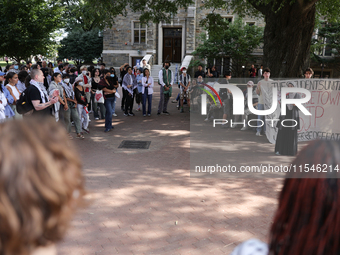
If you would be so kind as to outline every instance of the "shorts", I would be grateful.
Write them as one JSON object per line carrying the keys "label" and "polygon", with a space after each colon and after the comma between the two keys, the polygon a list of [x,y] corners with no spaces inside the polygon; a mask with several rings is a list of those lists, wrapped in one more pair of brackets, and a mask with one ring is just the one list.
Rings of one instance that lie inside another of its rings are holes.
{"label": "shorts", "polygon": [[189,97],[189,93],[188,89],[185,93],[184,90],[181,90],[180,97],[180,99],[184,99],[184,97],[188,99]]}

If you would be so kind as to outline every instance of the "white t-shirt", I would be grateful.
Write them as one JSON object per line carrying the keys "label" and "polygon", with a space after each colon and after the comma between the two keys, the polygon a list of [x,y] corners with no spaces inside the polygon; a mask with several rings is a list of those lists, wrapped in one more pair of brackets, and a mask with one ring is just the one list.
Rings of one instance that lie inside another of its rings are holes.
{"label": "white t-shirt", "polygon": [[15,96],[16,100],[18,100],[20,96],[19,93],[19,92],[16,87],[17,86],[13,86],[9,84],[7,84],[6,87],[10,87],[14,96]]}
{"label": "white t-shirt", "polygon": [[[260,87],[260,92],[258,104],[264,104],[264,99],[263,94],[261,90],[261,83],[263,83],[267,82],[267,81],[266,81],[263,79],[259,81],[257,86]],[[269,81],[273,81],[272,79],[268,79],[268,81],[269,83]]]}
{"label": "white t-shirt", "polygon": [[[191,84],[191,78],[189,74],[188,75],[187,73],[185,78],[183,74],[181,74],[179,78],[179,82],[183,84],[185,86],[187,86],[190,81]],[[180,88],[181,92],[182,92],[184,88],[182,87],[184,86],[180,86]],[[187,91],[189,91],[188,89]]]}

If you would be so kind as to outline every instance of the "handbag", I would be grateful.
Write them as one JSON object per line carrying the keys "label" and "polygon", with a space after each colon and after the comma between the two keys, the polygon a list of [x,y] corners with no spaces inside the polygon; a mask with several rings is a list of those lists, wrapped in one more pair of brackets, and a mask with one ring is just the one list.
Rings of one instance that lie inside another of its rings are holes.
{"label": "handbag", "polygon": [[102,90],[96,90],[95,97],[95,102],[100,103],[104,103],[104,99]]}

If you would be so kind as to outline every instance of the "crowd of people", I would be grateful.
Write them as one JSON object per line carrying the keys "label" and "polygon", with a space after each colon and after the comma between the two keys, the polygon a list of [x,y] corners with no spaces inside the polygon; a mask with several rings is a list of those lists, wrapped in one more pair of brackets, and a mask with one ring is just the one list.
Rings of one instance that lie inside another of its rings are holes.
{"label": "crowd of people", "polygon": [[[133,109],[134,99],[138,106],[137,111],[142,111],[143,116],[151,116],[152,98],[154,83],[149,65],[143,60],[143,65],[138,68],[125,64],[121,67],[119,80],[113,67],[106,69],[105,63],[101,63],[99,68],[84,65],[79,67],[58,61],[56,68],[44,60],[34,65],[30,62],[20,67],[16,64],[6,66],[5,70],[0,72],[0,122],[13,118],[17,119],[34,115],[53,116],[56,121],[64,125],[71,140],[71,128],[73,123],[78,138],[83,139],[85,134],[90,132],[89,128],[90,114],[93,113],[94,120],[105,119],[105,132],[109,132],[114,128],[112,124],[112,117],[117,117],[116,110],[116,98],[122,97],[122,108],[125,116],[134,116]],[[170,80],[166,79],[160,83],[170,88],[173,84],[173,74],[169,71]],[[121,95],[118,91],[119,81],[122,88]],[[169,114],[166,110],[167,101],[162,113]]]}

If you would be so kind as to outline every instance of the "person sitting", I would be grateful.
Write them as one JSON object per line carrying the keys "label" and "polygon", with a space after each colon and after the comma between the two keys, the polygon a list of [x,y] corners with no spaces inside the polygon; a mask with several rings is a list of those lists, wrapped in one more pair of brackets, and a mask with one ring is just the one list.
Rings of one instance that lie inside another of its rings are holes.
{"label": "person sitting", "polygon": [[45,119],[28,118],[20,121],[8,121],[0,125],[0,183],[0,227],[0,254],[7,255],[17,254],[24,255],[57,255],[55,244],[64,237],[72,217],[78,207],[84,204],[84,178],[82,172],[82,164],[76,149],[70,142],[64,129],[51,118]]}

